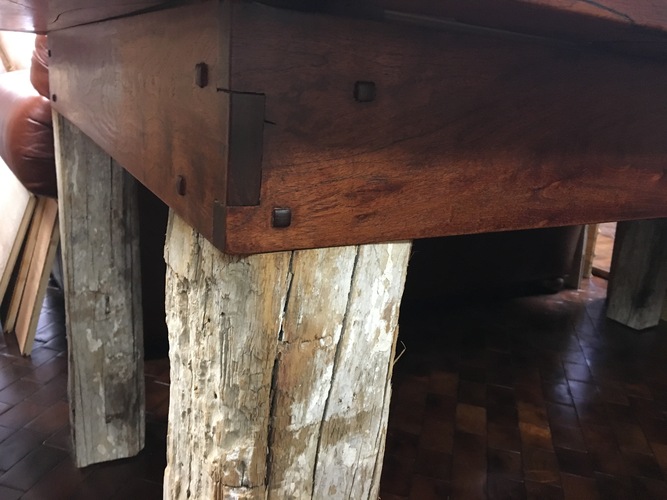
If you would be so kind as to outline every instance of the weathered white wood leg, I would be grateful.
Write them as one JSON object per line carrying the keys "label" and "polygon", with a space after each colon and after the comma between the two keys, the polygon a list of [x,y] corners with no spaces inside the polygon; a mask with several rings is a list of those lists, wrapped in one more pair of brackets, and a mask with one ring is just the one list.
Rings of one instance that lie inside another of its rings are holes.
{"label": "weathered white wood leg", "polygon": [[173,213],[169,224],[165,253],[167,264],[167,320],[170,332],[171,399],[164,492],[166,499],[207,498],[280,499],[293,498],[377,498],[384,448],[398,316],[410,249],[410,243],[383,244],[276,253],[243,257],[223,255]]}
{"label": "weathered white wood leg", "polygon": [[69,392],[71,419],[76,464],[81,467],[94,463],[133,456],[143,448],[145,424],[144,411],[143,344],[136,181],[78,129],[58,114],[54,113],[60,216],[69,354]]}
{"label": "weathered white wood leg", "polygon": [[608,291],[608,317],[632,328],[640,330],[654,326],[659,322],[667,288],[667,218],[641,221],[621,222],[617,225]]}

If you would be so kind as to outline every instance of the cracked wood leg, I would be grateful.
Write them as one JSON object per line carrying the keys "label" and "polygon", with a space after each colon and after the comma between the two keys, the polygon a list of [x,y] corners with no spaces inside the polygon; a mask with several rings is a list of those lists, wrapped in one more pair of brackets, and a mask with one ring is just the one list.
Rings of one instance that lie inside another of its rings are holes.
{"label": "cracked wood leg", "polygon": [[78,129],[55,112],[54,125],[59,197],[59,205],[69,356],[69,394],[72,432],[76,465],[81,467],[100,462],[129,457],[137,454],[144,446],[144,424],[143,334],[140,280],[138,215],[136,181]]}
{"label": "cracked wood leg", "polygon": [[608,292],[608,302],[607,317],[637,330],[656,326],[660,319],[667,287],[667,218],[650,220],[619,222],[616,231]]}
{"label": "cracked wood leg", "polygon": [[383,244],[288,252],[241,257],[222,254],[172,213],[169,224],[165,254],[167,265],[167,319],[170,332],[171,398],[164,491],[166,499],[221,498],[377,498],[389,407],[390,384],[400,302],[410,249],[410,243]]}

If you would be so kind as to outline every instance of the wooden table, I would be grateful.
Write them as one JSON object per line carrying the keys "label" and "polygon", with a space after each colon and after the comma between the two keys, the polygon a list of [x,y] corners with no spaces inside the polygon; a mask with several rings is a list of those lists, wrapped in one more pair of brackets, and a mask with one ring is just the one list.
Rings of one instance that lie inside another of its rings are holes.
{"label": "wooden table", "polygon": [[[116,161],[173,208],[165,254],[168,265],[167,304],[171,346],[172,380],[166,497],[236,498],[376,497],[382,460],[399,307],[410,247],[411,239],[457,234],[666,217],[667,100],[663,91],[667,70],[667,3],[648,1],[479,0],[468,2],[426,0],[304,1],[122,1],[44,0],[20,4],[0,0],[1,28],[49,32],[51,91],[56,115],[61,211],[66,267],[72,373],[70,384],[77,458],[80,465],[135,453],[143,444],[143,413],[135,224],[132,179],[123,175]],[[667,277],[662,257],[664,221],[627,225],[609,311],[639,328],[657,320]],[[645,237],[642,270],[629,248]]]}

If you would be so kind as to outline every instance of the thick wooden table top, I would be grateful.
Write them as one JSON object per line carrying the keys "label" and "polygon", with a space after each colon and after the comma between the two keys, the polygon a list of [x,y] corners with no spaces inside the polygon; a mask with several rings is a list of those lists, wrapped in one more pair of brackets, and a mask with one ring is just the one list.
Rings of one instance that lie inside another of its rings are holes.
{"label": "thick wooden table top", "polygon": [[235,254],[408,239],[481,232],[667,216],[666,160],[667,98],[663,97],[667,70],[667,2],[646,0],[468,0],[341,0],[187,1],[55,0],[18,4],[0,0],[0,24],[5,28],[50,31],[51,78],[54,106],[219,248]]}
{"label": "thick wooden table top", "polygon": [[[345,0],[261,0],[262,3],[294,9],[323,12],[369,18],[413,17],[413,22],[427,22],[428,19],[455,22],[501,30],[547,37],[569,38],[574,40],[635,46],[639,44],[648,50],[656,50],[665,43],[663,33],[667,28],[667,2],[659,0],[528,0],[359,0],[352,2]],[[0,30],[44,32],[155,9],[165,8],[186,3],[196,3],[198,0],[26,0],[19,2],[12,0],[0,0]],[[667,50],[664,46],[658,50]]]}
{"label": "thick wooden table top", "polygon": [[20,1],[12,0],[0,0],[0,30],[45,33],[49,31],[126,15],[143,11],[150,9],[161,8],[178,3],[170,0],[24,0]]}

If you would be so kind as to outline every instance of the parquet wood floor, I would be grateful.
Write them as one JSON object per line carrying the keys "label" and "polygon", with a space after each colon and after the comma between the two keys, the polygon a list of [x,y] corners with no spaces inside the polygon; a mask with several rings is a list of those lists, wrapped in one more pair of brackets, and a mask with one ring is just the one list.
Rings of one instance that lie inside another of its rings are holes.
{"label": "parquet wood floor", "polygon": [[[604,318],[606,282],[592,277],[581,291],[566,291],[553,295],[453,304],[405,304],[402,312],[399,351],[405,351],[395,364],[392,403],[381,492],[382,500],[416,499],[624,499],[667,499],[667,324],[638,334]],[[21,358],[10,335],[0,336],[0,499],[161,499],[169,386],[168,360],[146,362],[147,404],[147,446],[139,457],[77,470],[70,459],[66,377],[67,361],[61,294],[51,288],[45,304],[32,357]]]}

